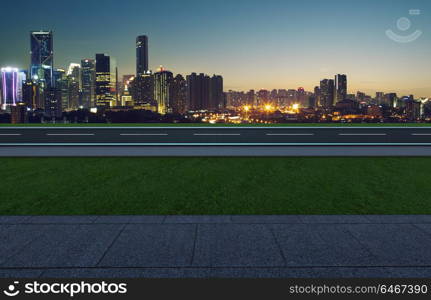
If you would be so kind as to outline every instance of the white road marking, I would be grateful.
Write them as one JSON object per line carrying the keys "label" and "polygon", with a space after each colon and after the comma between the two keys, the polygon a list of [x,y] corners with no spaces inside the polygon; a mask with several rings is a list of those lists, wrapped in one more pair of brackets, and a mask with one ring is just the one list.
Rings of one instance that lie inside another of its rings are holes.
{"label": "white road marking", "polygon": [[431,134],[425,134],[413,133],[412,136],[431,136]]}
{"label": "white road marking", "polygon": [[168,136],[168,134],[119,134],[122,136]]}
{"label": "white road marking", "polygon": [[194,136],[241,136],[241,134],[196,134],[195,132]]}
{"label": "white road marking", "polygon": [[381,133],[378,133],[374,134],[337,134],[340,136],[387,136],[387,134]]}
{"label": "white road marking", "polygon": [[23,134],[0,134],[0,136],[20,136]]}
{"label": "white road marking", "polygon": [[268,136],[313,136],[316,134],[310,134],[312,133],[308,134],[309,133],[305,134],[265,134]]}
{"label": "white road marking", "polygon": [[93,134],[45,134],[48,136],[93,136],[96,134],[91,133]]}

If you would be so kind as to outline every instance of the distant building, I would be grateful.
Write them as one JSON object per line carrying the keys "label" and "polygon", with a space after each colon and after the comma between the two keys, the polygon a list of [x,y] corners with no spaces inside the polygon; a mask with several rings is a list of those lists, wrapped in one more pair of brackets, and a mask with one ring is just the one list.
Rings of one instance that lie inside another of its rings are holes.
{"label": "distant building", "polygon": [[25,73],[16,68],[7,67],[1,69],[1,85],[2,95],[1,108],[4,110],[12,106],[15,106],[19,103],[23,102],[23,85],[26,80],[26,77]]}
{"label": "distant building", "polygon": [[133,80],[129,82],[128,89],[132,97],[135,107],[145,107],[154,105],[154,76],[149,71],[147,74],[139,75],[141,76],[136,76]]}
{"label": "distant building", "polygon": [[339,102],[347,99],[347,75],[341,74],[339,74],[335,76],[335,91],[336,95],[335,96],[336,102]]}
{"label": "distant building", "polygon": [[205,110],[209,110],[209,103],[210,77],[202,73],[198,75],[195,72],[187,76],[187,104],[188,110],[194,111]]}
{"label": "distant building", "polygon": [[23,84],[23,102],[30,108],[34,110],[43,108],[43,103],[41,100],[39,89],[39,85],[34,81],[31,79],[27,79]]}
{"label": "distant building", "polygon": [[385,104],[389,105],[390,107],[394,108],[398,106],[398,98],[396,93],[389,93],[384,96],[384,100]]}
{"label": "distant building", "polygon": [[62,94],[61,90],[53,87],[45,91],[45,114],[48,118],[52,118],[53,119],[61,117],[62,113]]}
{"label": "distant building", "polygon": [[53,87],[54,83],[53,73],[54,71],[54,59],[53,36],[53,31],[32,31],[30,34],[31,58],[30,75],[31,79],[38,81],[40,84],[41,88],[49,88]]}
{"label": "distant building", "polygon": [[321,106],[321,91],[319,86],[316,86],[314,89],[315,103],[315,107]]}
{"label": "distant building", "polygon": [[157,103],[158,113],[164,115],[168,113],[172,113],[172,107],[171,98],[172,94],[171,90],[171,86],[173,79],[173,73],[164,69],[162,66],[154,75],[154,99]]}
{"label": "distant building", "polygon": [[334,101],[335,97],[334,92],[334,80],[330,79],[323,79],[320,84],[321,102],[321,106],[326,109],[331,109],[334,105]]}
{"label": "distant building", "polygon": [[96,81],[95,85],[96,107],[109,107],[113,100],[113,96],[111,92],[111,63],[110,56],[103,54],[96,54]]}
{"label": "distant building", "polygon": [[172,96],[171,94],[171,99],[172,113],[177,114],[185,114],[187,110],[186,104],[187,100],[187,83],[185,79],[182,75],[178,74],[179,75],[175,76],[172,82],[171,88]]}
{"label": "distant building", "polygon": [[217,110],[221,110],[225,108],[226,107],[224,91],[223,90],[223,77],[218,75],[213,75],[210,80],[209,101],[209,105],[208,109],[213,111]]}
{"label": "distant building", "polygon": [[148,37],[144,35],[137,37],[136,42],[136,68],[137,68],[136,73],[137,77],[148,73],[149,69],[149,63],[148,42]]}
{"label": "distant building", "polygon": [[95,107],[95,93],[96,71],[96,67],[95,60],[91,59],[83,59],[81,62],[81,77],[82,99],[82,106],[87,109]]}
{"label": "distant building", "polygon": [[18,105],[14,106],[11,107],[11,123],[13,124],[28,123],[28,113],[26,105],[23,103],[19,103]]}
{"label": "distant building", "polygon": [[414,99],[410,99],[405,102],[406,116],[408,120],[409,121],[413,122],[418,121],[421,117],[421,102],[413,100]]}

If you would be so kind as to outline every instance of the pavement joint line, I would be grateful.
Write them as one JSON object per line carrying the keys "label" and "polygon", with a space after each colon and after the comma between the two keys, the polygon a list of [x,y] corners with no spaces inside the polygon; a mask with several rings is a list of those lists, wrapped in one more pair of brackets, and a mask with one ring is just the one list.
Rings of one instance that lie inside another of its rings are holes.
{"label": "pavement joint line", "polygon": [[193,250],[192,252],[190,266],[193,266],[194,260],[195,259],[195,255],[197,247],[197,243],[199,231],[199,224],[196,224],[195,226],[194,237],[193,246]]}
{"label": "pavement joint line", "polygon": [[113,246],[118,239],[124,231],[128,225],[129,224],[122,224],[122,226],[118,233],[114,238],[110,244],[105,250],[103,254],[102,254],[100,258],[95,265],[97,267],[103,260],[106,256],[109,251]]}
{"label": "pavement joint line", "polygon": [[287,259],[284,253],[280,243],[279,242],[274,231],[273,226],[269,226],[267,223],[265,226],[270,232],[278,249],[283,261],[285,266],[289,265],[288,264]]}

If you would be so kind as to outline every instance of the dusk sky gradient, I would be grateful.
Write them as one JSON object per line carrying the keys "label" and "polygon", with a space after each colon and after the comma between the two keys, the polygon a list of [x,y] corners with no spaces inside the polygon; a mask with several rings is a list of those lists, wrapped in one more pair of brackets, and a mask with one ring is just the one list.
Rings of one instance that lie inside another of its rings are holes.
{"label": "dusk sky gradient", "polygon": [[[79,62],[83,58],[94,58],[95,53],[106,53],[115,57],[121,74],[133,74],[135,70],[135,38],[143,33],[150,37],[150,66],[154,71],[160,64],[175,73],[187,74],[194,72],[224,75],[225,89],[246,90],[250,89],[297,88],[302,86],[311,91],[324,78],[331,78],[339,72],[349,75],[349,92],[354,93],[358,90],[373,93],[378,90],[431,97],[431,1],[427,0],[330,0],[326,1],[308,0],[297,1],[281,0],[235,0],[231,1],[183,0],[148,1],[144,0],[86,0],[62,1],[44,0],[32,1],[26,0],[16,1],[2,0],[0,66],[15,66],[28,69],[29,61],[29,31],[34,30],[54,30],[55,67],[66,68],[70,62]],[[408,44],[396,43],[384,34],[388,28],[399,34],[407,35],[418,29],[424,32],[418,40]],[[412,22],[412,28],[404,32],[397,29],[396,22],[401,17],[408,17]],[[418,16],[409,16],[409,9],[420,9],[422,14]]]}

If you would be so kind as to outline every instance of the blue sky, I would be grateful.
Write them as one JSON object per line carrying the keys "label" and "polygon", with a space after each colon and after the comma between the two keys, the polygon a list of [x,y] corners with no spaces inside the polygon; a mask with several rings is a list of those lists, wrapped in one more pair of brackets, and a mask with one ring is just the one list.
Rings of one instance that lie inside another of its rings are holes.
{"label": "blue sky", "polygon": [[[95,53],[108,53],[116,58],[121,74],[135,73],[135,57],[134,41],[137,35],[146,34],[150,37],[150,67],[155,70],[161,64],[175,73],[204,72],[210,74],[216,73],[224,76],[226,89],[295,88],[302,86],[310,91],[322,78],[331,77],[337,73],[346,73],[349,77],[349,92],[395,91],[405,94],[412,93],[418,96],[431,96],[431,0],[382,0],[374,1],[332,0],[328,1],[306,0],[299,1],[279,0],[237,0],[233,1],[183,0],[148,1],[144,0],[94,0],[80,1],[24,0],[18,1],[2,1],[2,13],[0,17],[2,44],[0,51],[0,66],[11,65],[26,68],[29,60],[29,30],[52,29],[55,33],[55,63],[57,67],[65,67],[72,62],[79,62],[81,58],[94,57]],[[385,34],[386,29],[392,29],[396,34],[407,35],[417,30],[423,31],[423,35],[413,43],[401,44],[390,40]],[[397,29],[396,22],[401,17],[408,17],[412,23],[412,28],[404,32]],[[421,9],[421,16],[409,16],[409,9]]]}

